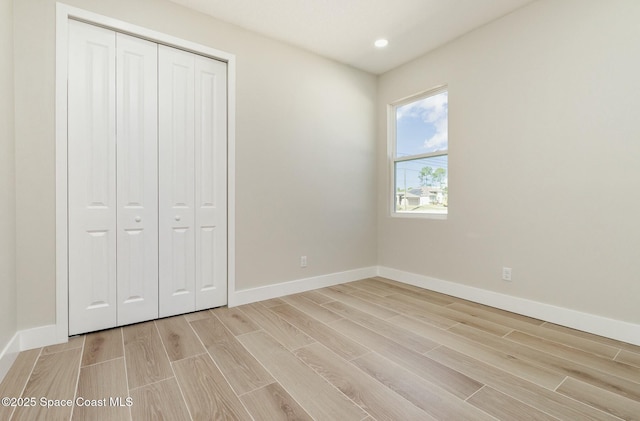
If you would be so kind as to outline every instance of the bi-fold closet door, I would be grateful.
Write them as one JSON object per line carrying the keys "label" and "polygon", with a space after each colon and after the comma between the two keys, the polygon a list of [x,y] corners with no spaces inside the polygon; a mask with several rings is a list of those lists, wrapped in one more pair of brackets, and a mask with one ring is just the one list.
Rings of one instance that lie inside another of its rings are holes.
{"label": "bi-fold closet door", "polygon": [[77,334],[226,304],[226,64],[221,62],[85,23],[69,21],[68,121],[69,333]]}
{"label": "bi-fold closet door", "polygon": [[159,45],[159,154],[160,172],[159,176],[160,260],[160,317],[224,305],[227,303],[227,259],[226,152],[227,120],[226,97],[226,64],[221,62],[170,47]]}

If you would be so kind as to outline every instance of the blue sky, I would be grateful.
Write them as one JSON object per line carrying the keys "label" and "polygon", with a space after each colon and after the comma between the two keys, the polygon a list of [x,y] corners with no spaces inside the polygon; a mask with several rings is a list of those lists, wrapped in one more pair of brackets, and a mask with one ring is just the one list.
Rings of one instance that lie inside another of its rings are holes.
{"label": "blue sky", "polygon": [[[397,144],[396,156],[401,157],[409,155],[421,154],[448,149],[448,92],[444,92],[396,108],[396,134]],[[404,188],[406,179],[406,188],[416,188],[420,184],[418,176],[422,167],[429,166],[434,169],[441,168],[448,169],[448,161],[446,156],[442,156],[398,163],[396,167],[397,176],[396,187]]]}

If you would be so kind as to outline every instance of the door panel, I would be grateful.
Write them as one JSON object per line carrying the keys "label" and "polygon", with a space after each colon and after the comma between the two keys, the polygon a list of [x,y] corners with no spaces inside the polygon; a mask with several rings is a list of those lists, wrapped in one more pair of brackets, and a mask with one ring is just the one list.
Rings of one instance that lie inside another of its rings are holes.
{"label": "door panel", "polygon": [[195,310],[195,240],[194,233],[195,165],[194,142],[194,78],[195,56],[190,53],[164,46],[159,46],[159,164],[161,169],[159,176],[159,315],[163,317]]}
{"label": "door panel", "polygon": [[158,239],[157,150],[157,44],[123,34],[117,34],[117,188],[118,206],[117,223],[118,227],[117,246],[117,287],[118,307],[117,324],[122,325],[158,318]]}
{"label": "door panel", "polygon": [[74,21],[69,21],[68,113],[71,117],[68,123],[68,188],[69,238],[69,331],[71,335],[114,326],[116,322],[116,166],[115,73],[115,33],[101,28]]}
{"label": "door panel", "polygon": [[227,71],[225,63],[200,56],[195,56],[195,155],[196,159],[195,174],[195,232],[196,240],[195,259],[196,281],[196,310],[226,305],[227,301],[227,237],[226,233],[227,185],[226,169],[227,155],[227,105],[226,101]]}
{"label": "door panel", "polygon": [[71,335],[223,305],[227,302],[227,71],[225,63],[91,25],[69,20],[68,115],[69,331]]}

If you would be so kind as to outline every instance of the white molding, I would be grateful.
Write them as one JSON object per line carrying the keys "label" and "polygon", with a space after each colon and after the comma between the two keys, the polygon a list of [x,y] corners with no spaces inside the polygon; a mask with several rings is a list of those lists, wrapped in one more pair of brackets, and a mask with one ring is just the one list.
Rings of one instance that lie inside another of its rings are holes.
{"label": "white molding", "polygon": [[68,47],[68,22],[70,11],[63,5],[58,2],[56,10],[56,77],[55,84],[56,88],[55,129],[56,142],[55,153],[56,201],[56,324],[60,341],[64,341],[68,336],[68,252],[67,187],[67,79]]}
{"label": "white molding", "polygon": [[233,294],[235,293],[236,259],[235,203],[236,197],[236,149],[235,145],[236,131],[236,64],[234,59],[227,61],[227,76],[228,108],[227,112],[228,116],[227,127],[228,132],[227,157],[227,304],[231,303]]}
{"label": "white molding", "polygon": [[[372,277],[378,275],[378,266],[368,267],[312,277],[238,291],[230,289],[228,306],[231,307],[307,291]],[[20,351],[68,342],[68,330],[66,324],[62,331],[65,335],[61,335],[61,326],[57,324],[37,327],[17,332],[0,355],[0,382],[12,364]],[[230,240],[230,248],[232,243]]]}
{"label": "white molding", "polygon": [[539,302],[453,282],[438,279],[381,266],[378,270],[378,275],[392,280],[438,292],[523,315],[602,336],[640,346],[640,325]]}
{"label": "white molding", "polygon": [[57,325],[48,325],[22,330],[17,332],[5,347],[0,354],[0,383],[8,372],[11,366],[15,361],[18,355],[22,351],[68,342],[68,337],[60,338]]}
{"label": "white molding", "polygon": [[55,112],[56,188],[56,318],[53,343],[62,343],[68,341],[68,242],[67,233],[68,229],[67,214],[67,78],[68,46],[68,19],[75,19],[105,27],[162,44],[175,47],[219,60],[227,63],[228,151],[227,161],[228,180],[228,197],[227,228],[228,242],[227,259],[228,271],[227,288],[228,302],[235,289],[235,173],[236,67],[235,55],[200,44],[77,8],[58,2],[56,6],[56,108]]}
{"label": "white molding", "polygon": [[18,331],[11,339],[0,353],[0,383],[2,381],[8,372],[18,355],[21,350],[20,347],[20,336]]}
{"label": "white molding", "polygon": [[230,307],[261,301],[316,289],[340,284],[376,276],[377,272],[377,267],[368,267],[312,277],[259,287],[237,291],[232,295],[230,295],[229,306]]}
{"label": "white molding", "polygon": [[24,330],[18,332],[20,336],[20,350],[22,351],[42,347],[68,342],[68,337],[60,338],[58,335],[58,329],[57,325],[47,325]]}
{"label": "white molding", "polygon": [[149,40],[153,42],[175,47],[198,54],[208,56],[215,59],[226,62],[235,60],[235,55],[200,44],[163,33],[116,19],[57,2],[57,23],[67,27],[67,19],[73,19],[105,27],[113,30]]}
{"label": "white molding", "polygon": [[[301,279],[238,291],[229,289],[229,307],[270,299],[372,277],[378,276],[479,303],[602,336],[640,346],[640,325],[595,315],[470,286],[381,266],[368,267]],[[38,327],[17,332],[0,354],[0,381],[6,374],[20,351],[67,342],[69,337],[60,335],[60,328],[57,324]]]}

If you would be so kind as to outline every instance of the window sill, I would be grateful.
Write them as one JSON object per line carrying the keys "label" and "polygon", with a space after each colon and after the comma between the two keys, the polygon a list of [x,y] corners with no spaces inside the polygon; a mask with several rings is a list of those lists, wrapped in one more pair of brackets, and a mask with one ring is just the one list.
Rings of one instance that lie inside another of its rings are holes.
{"label": "window sill", "polygon": [[393,218],[412,219],[423,219],[444,220],[448,220],[448,213],[426,213],[406,212],[402,212],[392,211],[390,216]]}

